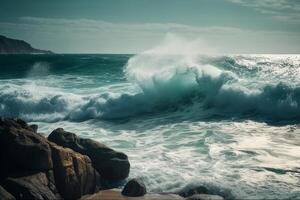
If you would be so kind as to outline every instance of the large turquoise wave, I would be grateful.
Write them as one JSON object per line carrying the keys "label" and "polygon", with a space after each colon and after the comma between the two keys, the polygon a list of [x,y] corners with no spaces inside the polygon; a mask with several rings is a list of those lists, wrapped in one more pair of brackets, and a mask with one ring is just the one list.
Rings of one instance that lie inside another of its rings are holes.
{"label": "large turquoise wave", "polygon": [[[22,117],[28,120],[53,121],[65,120],[76,121],[82,121],[91,119],[110,120],[128,119],[150,115],[166,114],[181,119],[189,120],[231,118],[248,118],[273,122],[284,121],[288,123],[300,120],[300,82],[298,78],[300,74],[299,57],[295,56],[249,55],[214,56],[184,55],[156,54],[148,52],[137,55],[11,55],[1,56],[0,63],[1,67],[0,102],[0,115]],[[91,93],[81,92],[80,87],[90,88]],[[39,84],[43,79],[47,84]]]}

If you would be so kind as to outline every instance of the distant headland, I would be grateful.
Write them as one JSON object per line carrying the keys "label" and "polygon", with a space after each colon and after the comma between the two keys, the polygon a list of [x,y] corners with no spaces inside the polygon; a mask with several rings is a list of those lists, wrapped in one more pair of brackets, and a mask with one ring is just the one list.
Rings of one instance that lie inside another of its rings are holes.
{"label": "distant headland", "polygon": [[46,50],[42,50],[34,48],[28,43],[22,40],[19,40],[6,37],[2,35],[0,35],[0,54],[52,54],[53,52]]}

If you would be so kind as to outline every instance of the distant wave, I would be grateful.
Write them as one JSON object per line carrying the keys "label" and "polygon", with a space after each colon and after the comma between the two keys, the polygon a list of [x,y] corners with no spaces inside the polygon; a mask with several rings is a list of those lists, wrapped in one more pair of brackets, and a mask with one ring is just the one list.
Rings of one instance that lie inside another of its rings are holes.
{"label": "distant wave", "polygon": [[[213,59],[209,57],[201,58],[195,56],[156,54],[149,52],[131,57],[124,69],[127,79],[140,87],[141,91],[134,94],[121,93],[117,94],[106,92],[89,96],[67,93],[63,91],[57,91],[53,88],[42,88],[36,85],[19,86],[11,83],[1,84],[0,89],[0,115],[21,117],[31,121],[57,121],[61,120],[82,121],[90,119],[103,119],[108,120],[138,117],[145,114],[175,113],[191,119],[195,118],[215,116],[228,117],[244,117],[259,118],[269,120],[300,120],[300,85],[291,81],[293,77],[286,78],[285,72],[297,69],[292,65],[281,65],[280,74],[271,81],[271,77],[277,72],[267,72],[262,69],[258,70],[258,64],[241,63],[241,58],[217,57]],[[227,61],[239,63],[230,69],[226,64]],[[270,65],[270,69],[277,67]]]}

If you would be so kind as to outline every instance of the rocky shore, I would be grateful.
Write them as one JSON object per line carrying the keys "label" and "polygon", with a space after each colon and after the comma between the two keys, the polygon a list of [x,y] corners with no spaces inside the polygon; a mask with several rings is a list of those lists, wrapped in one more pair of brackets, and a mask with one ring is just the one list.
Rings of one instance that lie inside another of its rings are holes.
{"label": "rocky shore", "polygon": [[41,200],[64,199],[77,199],[88,200],[92,199],[115,200],[128,200],[141,199],[148,200],[152,199],[173,200],[179,199],[200,200],[222,200],[223,198],[219,196],[210,194],[206,188],[201,186],[196,187],[184,188],[176,193],[172,194],[161,194],[149,193],[141,179],[136,179],[126,180],[130,171],[130,164],[127,155],[121,152],[116,151],[96,141],[89,139],[80,138],[76,134],[66,131],[62,128],[58,128],[51,132],[48,138],[39,133],[37,125],[29,125],[21,119],[7,118],[0,117],[0,199],[34,199]]}

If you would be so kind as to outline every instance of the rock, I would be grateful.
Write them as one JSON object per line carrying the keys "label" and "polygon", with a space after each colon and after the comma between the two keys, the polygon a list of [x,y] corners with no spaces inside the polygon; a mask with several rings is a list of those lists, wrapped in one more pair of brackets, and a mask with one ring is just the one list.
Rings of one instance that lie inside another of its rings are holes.
{"label": "rock", "polygon": [[3,200],[15,200],[17,199],[8,192],[1,186],[0,187],[0,199]]}
{"label": "rock", "polygon": [[224,200],[224,198],[220,196],[216,195],[204,194],[196,194],[191,196],[187,198],[185,199],[187,200]]}
{"label": "rock", "polygon": [[97,189],[97,184],[99,180],[99,175],[96,170],[92,166],[91,161],[88,156],[82,155],[68,148],[64,148],[57,145],[53,143],[50,143],[52,154],[53,165],[55,182],[58,190],[62,197],[66,199],[79,199],[82,195],[95,192]]}
{"label": "rock", "polygon": [[39,135],[34,133],[32,128],[27,125],[24,121],[18,119],[4,118],[0,118],[0,161],[1,165],[0,173],[1,179],[10,176],[17,176],[19,173],[26,172],[36,171],[37,172],[50,170],[53,167],[51,157],[51,151],[47,139]]}
{"label": "rock", "polygon": [[42,200],[46,200],[59,199],[60,197],[58,193],[57,194],[56,189],[48,179],[46,175],[46,174],[41,172],[36,174],[24,177],[14,178],[7,178],[3,183],[3,187],[13,195],[17,199],[27,199]]}
{"label": "rock", "polygon": [[146,193],[146,187],[142,181],[141,179],[131,179],[125,186],[123,190],[122,191],[122,195],[133,197],[135,197],[144,196]]}
{"label": "rock", "polygon": [[112,180],[117,180],[124,179],[128,176],[130,168],[130,164],[127,157],[124,153],[118,152],[98,142],[88,139],[79,138],[73,133],[68,132],[61,128],[58,128],[49,135],[48,140],[53,142],[59,145],[70,148],[82,154],[89,156],[92,161],[94,168],[98,171],[102,178]]}
{"label": "rock", "polygon": [[30,44],[22,40],[19,40],[6,37],[2,35],[0,35],[0,54],[12,54],[37,53],[48,54],[53,52],[49,51],[41,50],[33,48]]}
{"label": "rock", "polygon": [[34,124],[33,124],[29,126],[33,131],[33,132],[37,133],[38,127],[38,125]]}
{"label": "rock", "polygon": [[10,127],[14,127],[20,129],[25,129],[32,130],[27,124],[26,122],[20,119],[16,118],[7,118],[1,117],[0,120],[0,126],[3,127],[9,128]]}
{"label": "rock", "polygon": [[183,197],[187,197],[191,196],[195,194],[206,194],[208,193],[208,189],[207,188],[203,186],[188,185],[186,186],[178,192],[177,191],[178,195],[179,195]]}
{"label": "rock", "polygon": [[99,173],[93,168],[92,163],[89,157],[76,152],[68,148],[59,147],[54,143],[50,142],[44,137],[37,133],[37,126],[28,126],[23,120],[10,118],[0,118],[0,154],[1,168],[0,173],[4,188],[18,199],[57,199],[57,189],[65,199],[76,199],[81,197],[82,195],[95,192],[99,181]]}

